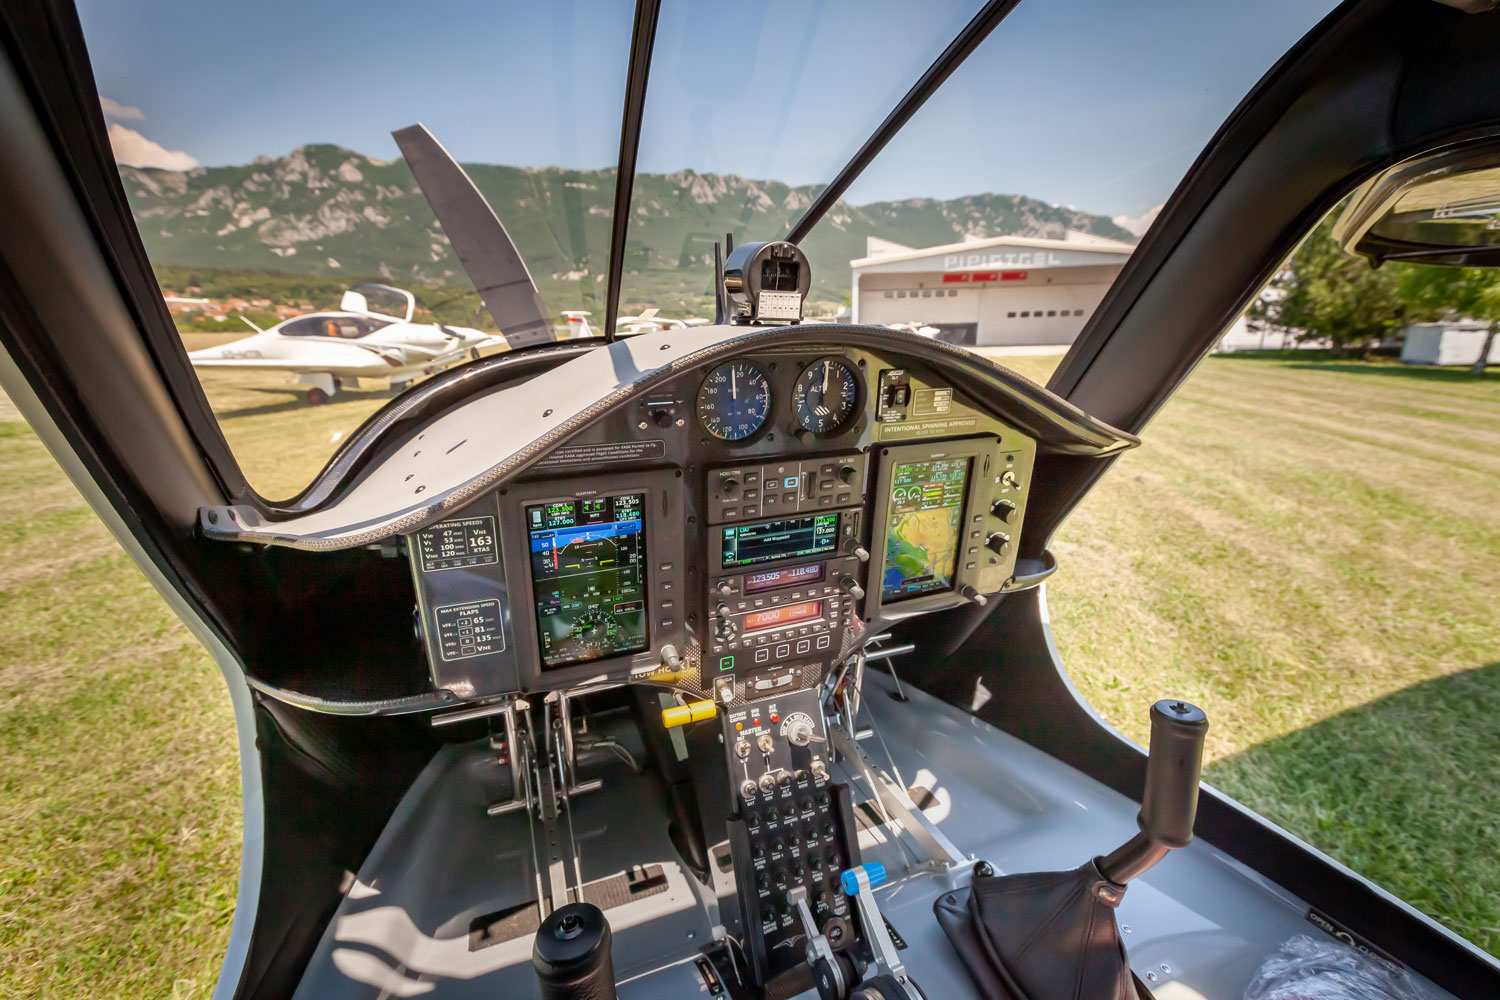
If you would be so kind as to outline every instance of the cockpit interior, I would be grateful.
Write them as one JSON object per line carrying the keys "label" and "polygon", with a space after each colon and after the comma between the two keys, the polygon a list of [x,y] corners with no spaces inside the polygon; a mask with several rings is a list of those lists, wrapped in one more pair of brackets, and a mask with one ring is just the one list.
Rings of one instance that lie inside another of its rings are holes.
{"label": "cockpit interior", "polygon": [[[1315,221],[1376,171],[1500,128],[1500,16],[1427,0],[1343,3],[1274,66],[1214,135],[1045,387],[976,352],[908,330],[807,318],[814,260],[799,243],[879,151],[1016,3],[986,2],[790,231],[711,245],[714,322],[616,336],[630,200],[658,2],[636,4],[600,338],[561,340],[504,228],[460,170],[444,227],[511,349],[422,373],[341,442],[317,478],[289,501],[268,503],[239,476],[157,289],[113,167],[78,24],[44,3],[0,14],[0,202],[0,324],[3,385],[121,543],[224,669],[239,725],[246,826],[240,895],[216,998],[358,1000],[393,997],[624,1000],[1239,1000],[1264,958],[1297,934],[1319,933],[1387,963],[1423,998],[1500,996],[1500,964],[1433,920],[1198,780],[1211,718],[1175,690],[1142,693],[1149,746],[1128,742],[1079,698],[1053,643],[1045,595],[1057,529],[1122,454],[1149,441],[1148,423]],[[436,139],[416,126],[397,134],[412,164],[439,161]],[[357,338],[372,325],[352,312],[334,333]]]}

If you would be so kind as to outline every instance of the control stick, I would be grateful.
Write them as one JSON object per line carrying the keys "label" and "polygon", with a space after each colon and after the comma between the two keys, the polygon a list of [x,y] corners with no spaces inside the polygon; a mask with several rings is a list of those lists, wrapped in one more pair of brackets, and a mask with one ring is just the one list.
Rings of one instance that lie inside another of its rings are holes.
{"label": "control stick", "polygon": [[[1093,859],[1069,872],[995,874],[989,866],[976,866],[970,889],[942,894],[933,907],[939,922],[983,996],[1086,997],[1090,1000],[1137,1000],[1140,994],[1133,978],[1114,911],[1123,900],[1127,882],[1148,870],[1171,850],[1187,846],[1192,841],[1207,717],[1199,708],[1178,700],[1164,700],[1152,705],[1150,750],[1142,805],[1137,820],[1140,832],[1106,857]],[[1045,937],[1045,946],[1032,947],[1039,937]]]}
{"label": "control stick", "polygon": [[1137,822],[1141,832],[1098,862],[1101,874],[1121,886],[1157,864],[1169,851],[1187,846],[1192,840],[1198,800],[1203,751],[1208,724],[1204,711],[1183,701],[1166,699],[1155,703],[1150,710],[1151,732],[1145,789]]}

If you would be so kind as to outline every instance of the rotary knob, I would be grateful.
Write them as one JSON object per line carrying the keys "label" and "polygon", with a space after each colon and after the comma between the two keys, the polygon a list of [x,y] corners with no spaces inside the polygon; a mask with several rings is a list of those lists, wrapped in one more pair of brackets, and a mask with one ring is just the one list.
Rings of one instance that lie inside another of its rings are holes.
{"label": "rotary knob", "polygon": [[731,478],[723,481],[720,486],[720,492],[726,497],[733,497],[739,494],[740,484],[738,480]]}
{"label": "rotary knob", "polygon": [[733,595],[733,587],[728,580],[721,580],[714,589],[720,597],[727,598]]}
{"label": "rotary knob", "polygon": [[1002,532],[994,532],[987,535],[985,543],[986,547],[997,554],[1004,554],[1008,548],[1010,543],[1010,537]]}
{"label": "rotary knob", "polygon": [[840,589],[847,593],[856,600],[862,599],[865,595],[863,587],[852,577],[845,576],[839,582]]}
{"label": "rotary knob", "polygon": [[997,499],[991,504],[990,511],[992,516],[1004,522],[1008,522],[1018,509],[1015,503],[1007,499]]}
{"label": "rotary knob", "polygon": [[842,550],[847,554],[852,555],[857,558],[860,562],[868,562],[870,555],[869,551],[863,546],[857,538],[851,537],[843,543]]}

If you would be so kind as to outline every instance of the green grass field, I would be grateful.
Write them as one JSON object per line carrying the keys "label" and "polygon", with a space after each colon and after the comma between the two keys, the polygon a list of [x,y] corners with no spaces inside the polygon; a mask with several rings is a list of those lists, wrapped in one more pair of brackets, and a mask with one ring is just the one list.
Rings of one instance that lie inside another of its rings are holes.
{"label": "green grass field", "polygon": [[[1206,779],[1500,955],[1500,519],[1500,378],[1372,364],[1243,357],[1209,359],[1084,504],[1055,543],[1062,567],[1048,591],[1057,643],[1079,687],[1107,718],[1138,741],[1146,736],[1145,706],[1166,693],[1197,700],[1213,719]],[[0,997],[203,997],[211,990],[231,918],[238,864],[238,785],[232,717],[217,670],[106,533],[26,426],[0,423],[0,655]],[[248,382],[211,377],[207,388],[254,483],[270,496],[294,493],[384,396],[354,392],[324,408],[301,408],[274,375]],[[1004,363],[1042,380],[1056,358],[1011,358]]]}

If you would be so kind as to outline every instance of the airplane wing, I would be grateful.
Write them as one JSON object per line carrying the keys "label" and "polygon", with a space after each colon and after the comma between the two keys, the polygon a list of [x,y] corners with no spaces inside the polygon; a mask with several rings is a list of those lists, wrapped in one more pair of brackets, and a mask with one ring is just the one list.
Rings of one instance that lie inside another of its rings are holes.
{"label": "airplane wing", "polygon": [[465,172],[423,124],[418,124],[392,132],[412,173],[486,307],[512,347],[556,340],[549,316],[525,264],[500,220]]}

